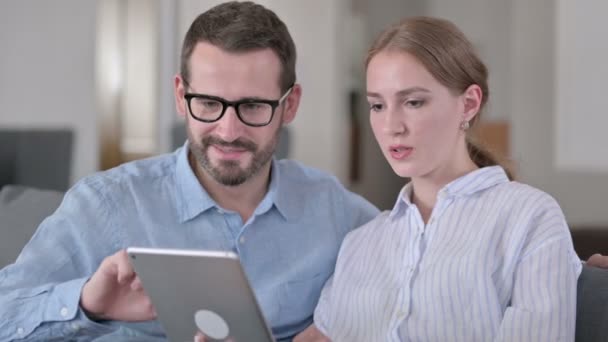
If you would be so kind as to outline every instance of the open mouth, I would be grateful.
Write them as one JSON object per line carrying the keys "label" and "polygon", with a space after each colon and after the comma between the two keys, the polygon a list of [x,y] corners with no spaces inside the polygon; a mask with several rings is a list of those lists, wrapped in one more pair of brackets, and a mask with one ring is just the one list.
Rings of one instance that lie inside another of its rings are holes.
{"label": "open mouth", "polygon": [[400,160],[404,159],[410,156],[413,151],[413,147],[401,146],[391,146],[389,149],[390,154],[393,159]]}

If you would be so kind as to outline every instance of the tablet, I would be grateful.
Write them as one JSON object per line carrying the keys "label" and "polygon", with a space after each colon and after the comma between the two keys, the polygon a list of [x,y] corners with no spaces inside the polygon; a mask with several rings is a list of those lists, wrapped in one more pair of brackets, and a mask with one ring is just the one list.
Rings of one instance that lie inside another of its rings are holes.
{"label": "tablet", "polygon": [[191,342],[196,332],[200,330],[213,341],[255,341],[266,342],[274,341],[271,332],[259,306],[254,293],[235,253],[227,251],[210,251],[143,248],[132,247],[127,250],[134,268],[157,311],[159,321],[171,342]]}

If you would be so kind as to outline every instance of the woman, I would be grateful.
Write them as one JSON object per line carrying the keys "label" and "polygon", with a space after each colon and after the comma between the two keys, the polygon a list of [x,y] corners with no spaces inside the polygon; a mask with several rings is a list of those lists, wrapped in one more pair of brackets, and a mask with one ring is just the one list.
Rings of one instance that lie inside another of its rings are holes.
{"label": "woman", "polygon": [[330,339],[335,341],[574,341],[577,278],[581,270],[581,264],[573,249],[571,237],[561,209],[553,198],[537,189],[511,180],[507,171],[496,163],[493,157],[472,142],[470,132],[488,99],[487,70],[462,32],[447,20],[419,17],[405,20],[382,33],[370,49],[367,60],[367,91],[372,129],[385,157],[397,175],[412,179],[402,190],[392,211],[386,212],[347,236],[341,248],[333,278],[326,284],[315,312],[315,324],[296,339],[300,341]]}

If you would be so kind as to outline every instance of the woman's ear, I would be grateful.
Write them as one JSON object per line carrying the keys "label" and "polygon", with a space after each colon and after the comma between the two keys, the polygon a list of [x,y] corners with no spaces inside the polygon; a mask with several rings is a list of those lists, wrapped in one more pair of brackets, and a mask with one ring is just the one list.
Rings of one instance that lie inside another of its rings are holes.
{"label": "woman's ear", "polygon": [[481,107],[482,102],[483,98],[483,93],[481,89],[477,84],[472,84],[474,85],[469,86],[462,95],[463,103],[463,121],[471,121],[478,113]]}

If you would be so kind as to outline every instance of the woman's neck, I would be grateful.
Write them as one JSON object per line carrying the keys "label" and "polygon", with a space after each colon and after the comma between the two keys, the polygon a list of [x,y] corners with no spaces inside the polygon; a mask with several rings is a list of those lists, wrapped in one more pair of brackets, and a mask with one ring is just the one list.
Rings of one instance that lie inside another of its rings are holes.
{"label": "woman's neck", "polygon": [[451,167],[447,167],[439,168],[424,176],[412,178],[412,201],[417,207],[425,224],[427,223],[431,216],[437,200],[437,196],[439,191],[448,184],[453,181],[479,168],[469,157],[463,162]]}

